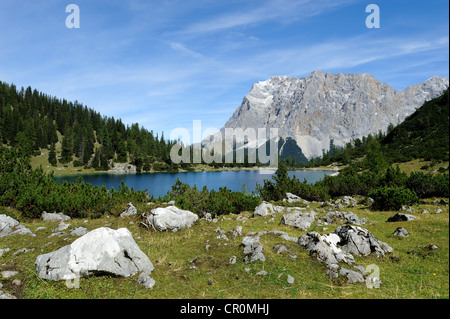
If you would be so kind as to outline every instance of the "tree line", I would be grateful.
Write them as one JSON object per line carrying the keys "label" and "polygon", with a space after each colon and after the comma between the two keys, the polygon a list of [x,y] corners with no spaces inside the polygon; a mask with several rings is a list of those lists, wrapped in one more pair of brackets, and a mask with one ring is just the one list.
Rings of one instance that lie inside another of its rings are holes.
{"label": "tree line", "polygon": [[[138,171],[143,169],[150,170],[154,164],[163,169],[170,164],[170,150],[175,141],[169,141],[164,138],[164,133],[159,136],[135,123],[130,126],[123,123],[120,119],[104,116],[92,109],[76,101],[72,102],[47,95],[29,87],[18,90],[15,85],[0,82],[0,142],[11,147],[17,147],[22,156],[40,155],[40,149],[49,149],[49,161],[52,165],[63,164],[74,162],[74,166],[81,166],[92,167],[103,170],[109,169],[111,161],[136,165]],[[55,146],[58,141],[62,142],[60,152],[56,152]]]}

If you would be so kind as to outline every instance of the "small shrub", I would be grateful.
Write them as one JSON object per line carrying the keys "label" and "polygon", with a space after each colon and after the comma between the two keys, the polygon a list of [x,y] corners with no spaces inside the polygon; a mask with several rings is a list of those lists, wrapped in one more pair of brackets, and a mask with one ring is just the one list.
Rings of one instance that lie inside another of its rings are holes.
{"label": "small shrub", "polygon": [[399,210],[404,205],[412,205],[418,202],[419,198],[415,192],[409,189],[402,187],[381,187],[369,192],[368,196],[374,199],[374,203],[372,205],[373,208],[377,210]]}

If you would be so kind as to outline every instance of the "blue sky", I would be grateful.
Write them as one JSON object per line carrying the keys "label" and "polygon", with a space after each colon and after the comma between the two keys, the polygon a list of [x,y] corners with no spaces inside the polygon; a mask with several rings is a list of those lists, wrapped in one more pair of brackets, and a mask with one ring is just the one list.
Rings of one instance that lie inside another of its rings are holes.
{"label": "blue sky", "polygon": [[[254,82],[263,81],[274,75],[307,76],[311,71],[319,69],[333,73],[367,73],[399,90],[411,85],[422,82],[434,75],[449,77],[449,2],[445,0],[376,0],[366,1],[344,0],[249,0],[245,1],[189,0],[146,1],[48,0],[44,1],[24,0],[0,0],[0,81],[16,84],[20,88],[30,86],[53,96],[83,103],[105,115],[120,118],[127,124],[138,123],[155,132],[164,132],[167,137],[174,128],[192,128],[193,120],[202,120],[202,130],[208,127],[221,128],[240,104]],[[380,7],[380,29],[368,29],[365,24],[366,16],[365,8],[372,2]],[[66,28],[66,6],[72,2],[80,7],[80,29]]]}

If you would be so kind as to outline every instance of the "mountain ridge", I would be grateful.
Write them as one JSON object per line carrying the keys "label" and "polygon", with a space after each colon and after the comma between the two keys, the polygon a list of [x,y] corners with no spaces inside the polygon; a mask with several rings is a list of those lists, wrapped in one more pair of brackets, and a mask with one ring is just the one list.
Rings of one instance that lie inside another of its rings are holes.
{"label": "mountain ridge", "polygon": [[264,81],[254,83],[248,94],[244,97],[242,102],[221,130],[222,135],[225,128],[278,128],[279,137],[285,139],[289,137],[295,140],[306,158],[310,159],[321,155],[328,150],[331,141],[337,146],[341,146],[353,139],[361,138],[370,134],[376,134],[380,130],[385,131],[390,124],[398,125],[426,101],[438,96],[450,86],[448,78],[434,76],[423,82],[409,86],[401,91],[393,89],[389,84],[379,81],[372,75],[368,73],[357,74],[331,73],[317,70],[312,72],[306,77],[298,78],[287,76],[274,76]]}

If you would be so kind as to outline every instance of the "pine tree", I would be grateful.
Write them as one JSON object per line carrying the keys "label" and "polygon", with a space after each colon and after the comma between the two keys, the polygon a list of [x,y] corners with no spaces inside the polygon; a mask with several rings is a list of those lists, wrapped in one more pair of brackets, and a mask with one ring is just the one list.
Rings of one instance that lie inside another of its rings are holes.
{"label": "pine tree", "polygon": [[55,166],[57,165],[57,161],[55,149],[55,144],[53,143],[51,143],[50,150],[48,155],[48,159],[49,163],[53,166]]}

